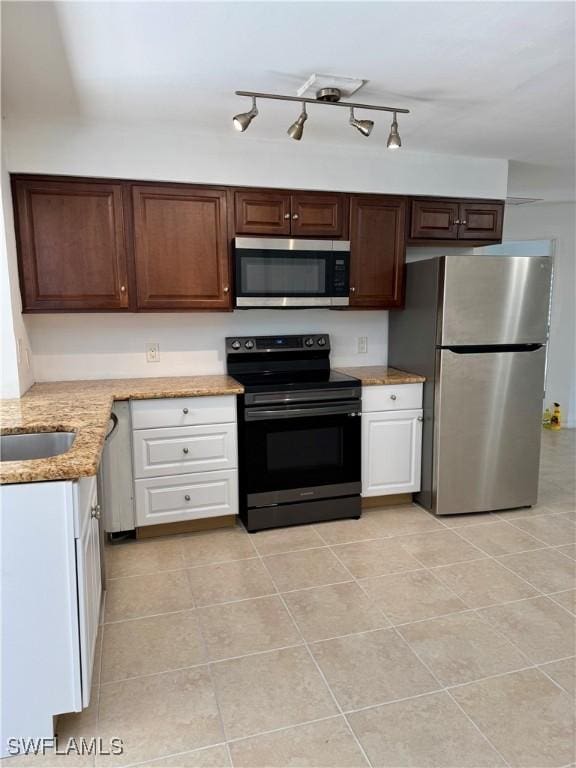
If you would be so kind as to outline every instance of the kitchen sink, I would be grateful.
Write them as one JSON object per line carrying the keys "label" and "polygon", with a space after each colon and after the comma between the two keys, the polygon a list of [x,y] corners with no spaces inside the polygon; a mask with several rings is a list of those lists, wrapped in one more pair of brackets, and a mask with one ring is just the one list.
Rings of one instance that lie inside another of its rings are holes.
{"label": "kitchen sink", "polygon": [[15,461],[47,458],[66,453],[71,447],[75,438],[75,432],[53,431],[55,432],[41,432],[21,434],[9,434],[0,436],[0,461]]}

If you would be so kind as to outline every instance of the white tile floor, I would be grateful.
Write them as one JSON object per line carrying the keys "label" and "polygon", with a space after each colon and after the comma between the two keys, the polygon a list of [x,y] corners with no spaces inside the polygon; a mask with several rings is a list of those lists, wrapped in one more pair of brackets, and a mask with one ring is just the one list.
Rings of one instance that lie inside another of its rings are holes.
{"label": "white tile floor", "polygon": [[58,718],[60,745],[71,736],[122,738],[125,752],[121,757],[11,759],[10,764],[66,765],[243,766],[363,766],[460,768],[485,766],[568,767],[576,760],[573,721],[575,677],[575,430],[544,434],[540,503],[534,509],[436,519],[414,505],[367,511],[361,519],[247,535],[241,528],[112,546],[107,551],[109,581],[92,705],[86,713]]}

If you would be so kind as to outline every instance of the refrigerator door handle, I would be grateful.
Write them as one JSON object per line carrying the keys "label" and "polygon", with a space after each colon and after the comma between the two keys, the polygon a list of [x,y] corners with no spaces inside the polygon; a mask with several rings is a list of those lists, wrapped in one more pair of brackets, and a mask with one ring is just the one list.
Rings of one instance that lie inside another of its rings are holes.
{"label": "refrigerator door handle", "polygon": [[533,343],[531,344],[488,345],[445,346],[439,348],[447,350],[459,355],[474,354],[492,354],[500,352],[531,352],[536,351],[545,345],[542,343]]}

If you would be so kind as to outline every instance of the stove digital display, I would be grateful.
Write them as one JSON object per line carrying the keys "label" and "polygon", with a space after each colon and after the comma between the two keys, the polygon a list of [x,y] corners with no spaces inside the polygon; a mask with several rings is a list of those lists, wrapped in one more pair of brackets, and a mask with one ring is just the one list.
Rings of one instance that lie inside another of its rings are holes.
{"label": "stove digital display", "polygon": [[296,337],[288,338],[286,337],[259,337],[256,341],[257,349],[298,348],[302,348],[302,337]]}

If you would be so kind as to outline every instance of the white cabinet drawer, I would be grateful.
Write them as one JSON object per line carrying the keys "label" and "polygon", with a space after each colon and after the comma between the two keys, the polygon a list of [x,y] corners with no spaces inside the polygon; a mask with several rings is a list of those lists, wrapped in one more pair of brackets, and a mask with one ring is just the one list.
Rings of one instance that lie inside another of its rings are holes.
{"label": "white cabinet drawer", "polygon": [[362,417],[362,496],[375,496],[416,492],[420,490],[422,431],[422,410],[408,410],[406,411],[365,413]]}
{"label": "white cabinet drawer", "polygon": [[136,478],[141,478],[225,469],[236,469],[237,462],[236,423],[140,430],[135,431],[133,436],[134,468]]}
{"label": "white cabinet drawer", "polygon": [[215,396],[180,398],[169,398],[131,401],[132,423],[133,429],[189,426],[199,424],[218,424],[236,421],[236,397],[228,395]]}
{"label": "white cabinet drawer", "polygon": [[139,480],[135,481],[136,495],[136,521],[138,526],[159,524],[234,514],[238,514],[238,477],[236,469]]}
{"label": "white cabinet drawer", "polygon": [[386,385],[367,386],[362,389],[362,409],[363,413],[400,410],[418,409],[422,408],[422,383],[414,384]]}

